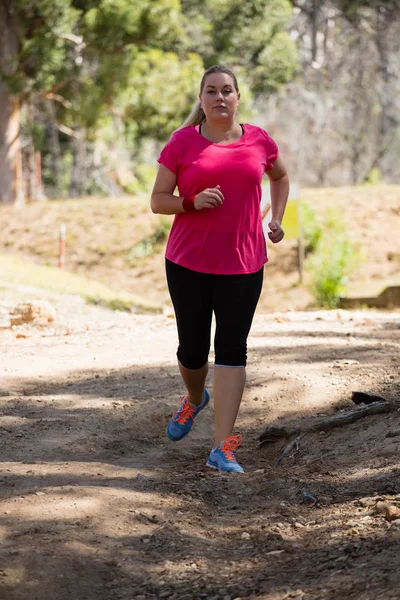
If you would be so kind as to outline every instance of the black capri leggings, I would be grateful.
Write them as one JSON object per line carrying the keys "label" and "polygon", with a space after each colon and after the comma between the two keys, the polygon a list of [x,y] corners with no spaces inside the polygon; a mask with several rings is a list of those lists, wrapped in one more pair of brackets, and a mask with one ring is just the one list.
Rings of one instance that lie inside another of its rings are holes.
{"label": "black capri leggings", "polygon": [[207,363],[210,346],[212,313],[215,313],[216,328],[214,342],[216,366],[245,366],[247,358],[247,339],[263,284],[263,268],[256,273],[232,275],[221,275],[200,273],[175,264],[167,259],[166,264],[167,281],[177,321],[179,344],[177,355],[179,362],[187,369],[199,369]]}

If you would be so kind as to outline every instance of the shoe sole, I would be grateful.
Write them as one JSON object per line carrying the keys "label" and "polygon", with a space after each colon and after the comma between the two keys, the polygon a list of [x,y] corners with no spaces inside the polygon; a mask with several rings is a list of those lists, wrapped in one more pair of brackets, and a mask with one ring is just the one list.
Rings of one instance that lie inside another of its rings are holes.
{"label": "shoe sole", "polygon": [[207,461],[206,466],[207,466],[214,469],[219,470],[218,466],[215,465]]}
{"label": "shoe sole", "polygon": [[231,472],[238,473],[244,473],[244,471],[234,470],[225,469],[221,470],[218,466],[208,461],[207,460],[206,466],[207,466],[213,469],[217,470],[222,473],[227,473]]}
{"label": "shoe sole", "polygon": [[166,436],[172,441],[179,441],[188,435],[189,432],[190,434],[190,430],[181,437],[176,438],[171,436],[168,431],[167,429],[166,432]]}

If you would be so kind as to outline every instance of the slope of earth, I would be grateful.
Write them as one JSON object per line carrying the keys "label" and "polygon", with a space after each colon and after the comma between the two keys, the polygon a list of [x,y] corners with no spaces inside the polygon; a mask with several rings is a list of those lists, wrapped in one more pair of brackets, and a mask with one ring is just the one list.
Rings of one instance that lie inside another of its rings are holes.
{"label": "slope of earth", "polygon": [[[165,438],[165,427],[182,391],[174,356],[176,343],[175,322],[163,315],[131,315],[88,306],[75,297],[46,296],[58,313],[52,327],[24,326],[0,330],[2,373],[0,388],[0,597],[10,600],[161,600],[287,600],[390,600],[399,598],[400,506],[399,448],[400,442],[400,314],[344,311],[258,314],[249,341],[250,360],[247,389],[237,425],[246,440],[236,455],[245,468],[245,475],[221,475],[207,469],[205,463],[213,438],[213,407],[200,414],[189,437],[176,444]],[[351,391],[375,392],[395,404],[395,412],[367,417],[329,431],[301,434],[299,448],[290,450],[277,466],[282,444],[260,448],[257,439],[267,425],[299,425],[303,428],[353,408]],[[2,291],[1,308],[3,315],[22,299],[17,292]],[[318,499],[318,506],[304,498],[303,489]],[[394,519],[378,509],[385,501]]]}
{"label": "slope of earth", "polygon": [[[170,304],[165,280],[163,252],[172,217],[161,217],[150,212],[147,200],[130,198],[93,199],[49,202],[26,206],[22,209],[1,207],[2,232],[0,238],[0,251],[20,256],[44,264],[57,265],[59,228],[62,222],[67,225],[67,244],[66,267],[72,271],[99,281],[114,289],[122,289],[161,305]],[[400,282],[400,186],[383,186],[305,190],[300,194],[304,202],[314,210],[320,223],[332,209],[343,220],[349,240],[356,246],[362,258],[350,282],[350,292],[362,295],[374,295],[387,285]],[[307,286],[309,275],[305,273],[303,286],[299,284],[297,242],[285,240],[276,246],[269,244],[270,261],[265,270],[265,284],[258,311],[281,310],[303,310],[311,307],[313,301]]]}

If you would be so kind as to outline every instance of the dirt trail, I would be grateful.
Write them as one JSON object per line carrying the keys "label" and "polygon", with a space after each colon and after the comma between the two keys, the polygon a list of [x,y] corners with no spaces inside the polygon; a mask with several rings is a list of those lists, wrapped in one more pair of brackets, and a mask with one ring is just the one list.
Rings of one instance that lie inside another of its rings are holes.
{"label": "dirt trail", "polygon": [[[206,469],[205,463],[213,437],[211,408],[200,415],[189,438],[175,444],[164,437],[164,428],[182,390],[174,360],[176,340],[175,322],[167,316],[127,315],[85,306],[80,300],[49,298],[59,314],[53,327],[40,329],[30,326],[0,331],[2,378],[0,382],[0,597],[6,600],[142,600],[146,599],[281,600],[288,598],[315,600],[386,600],[400,598],[400,520],[389,521],[372,511],[379,498],[400,507],[399,449],[400,436],[386,437],[388,432],[400,428],[400,412],[372,417],[327,433],[308,434],[300,440],[299,452],[291,452],[276,466],[282,445],[259,449],[258,437],[267,424],[307,424],[351,407],[352,390],[373,392],[399,403],[400,314],[337,311],[313,313],[292,312],[257,316],[249,342],[248,386],[237,426],[246,439],[237,456],[247,472],[242,476],[219,475]],[[321,509],[302,503],[300,491],[305,488],[320,499]],[[2,313],[18,299],[10,292],[2,292]]]}

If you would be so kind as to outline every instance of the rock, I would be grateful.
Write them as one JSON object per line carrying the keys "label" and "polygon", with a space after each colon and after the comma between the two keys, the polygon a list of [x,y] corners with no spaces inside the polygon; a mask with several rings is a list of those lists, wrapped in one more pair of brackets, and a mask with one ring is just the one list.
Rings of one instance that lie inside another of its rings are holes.
{"label": "rock", "polygon": [[250,535],[248,532],[243,532],[241,536],[242,539],[250,539],[251,536]]}
{"label": "rock", "polygon": [[37,325],[47,325],[54,322],[56,317],[56,311],[50,303],[46,301],[38,301],[40,300],[18,305],[11,311],[10,321],[12,326],[17,326],[33,322]]}
{"label": "rock", "polygon": [[395,429],[387,432],[386,437],[393,437],[400,436],[400,429]]}
{"label": "rock", "polygon": [[357,501],[357,505],[361,506],[362,507],[367,507],[374,502],[374,500],[370,498],[361,498]]}
{"label": "rock", "polygon": [[378,501],[376,505],[374,510],[375,514],[380,514],[384,516],[387,521],[394,521],[400,518],[400,508],[388,502]]}

